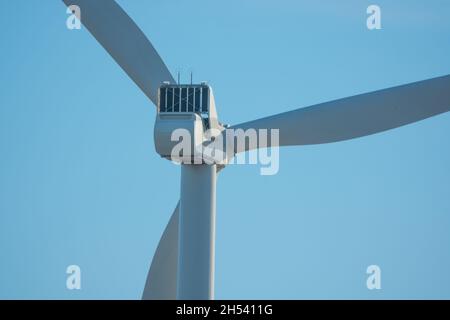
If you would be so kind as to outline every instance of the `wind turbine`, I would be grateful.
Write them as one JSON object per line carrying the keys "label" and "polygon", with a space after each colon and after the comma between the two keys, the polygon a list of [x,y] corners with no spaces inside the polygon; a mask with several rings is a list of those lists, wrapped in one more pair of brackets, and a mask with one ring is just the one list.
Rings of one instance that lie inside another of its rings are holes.
{"label": "wind turbine", "polygon": [[[225,128],[218,120],[211,88],[203,83],[199,85],[183,85],[177,84],[158,53],[140,29],[119,5],[113,0],[94,1],[90,0],[62,0],[67,6],[76,5],[81,8],[81,22],[155,105],[158,112],[155,124],[155,141],[156,151],[169,160],[173,142],[168,138],[171,132],[178,128],[184,128],[193,134],[193,144],[202,144],[212,138],[206,134],[206,129],[216,129],[215,137],[222,136]],[[303,108],[232,126],[231,129],[279,129],[279,146],[293,146],[336,142],[373,134],[412,123],[446,112],[450,110],[450,74],[440,77],[345,98]],[[161,238],[152,261],[143,293],[143,299],[212,299],[214,290],[214,260],[216,176],[226,163],[211,163],[190,164],[181,160],[181,194],[180,199]],[[233,147],[230,157],[256,148],[275,146],[244,143]]]}

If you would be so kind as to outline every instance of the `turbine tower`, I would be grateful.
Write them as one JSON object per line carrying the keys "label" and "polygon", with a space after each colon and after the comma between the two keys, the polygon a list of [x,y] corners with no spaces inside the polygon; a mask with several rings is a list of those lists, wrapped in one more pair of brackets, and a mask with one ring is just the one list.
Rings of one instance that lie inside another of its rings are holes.
{"label": "turbine tower", "polygon": [[[222,150],[226,156],[220,162],[204,153],[202,147],[214,140],[224,140],[227,130],[218,120],[212,89],[206,83],[185,85],[176,83],[160,56],[145,35],[120,6],[113,0],[94,1],[90,0],[62,0],[67,6],[76,5],[81,8],[81,22],[154,104],[157,108],[154,135],[156,151],[164,158],[182,163],[181,176],[180,199],[161,238],[152,261],[143,293],[143,299],[213,299],[214,289],[214,256],[216,189],[217,173],[224,168],[229,160],[239,153],[262,147],[295,146],[336,142],[378,133],[425,119],[450,110],[450,74],[435,78],[327,102],[231,126],[230,130],[279,129],[279,143],[233,143]],[[173,153],[176,146],[173,135],[179,128],[189,135],[190,152]]]}

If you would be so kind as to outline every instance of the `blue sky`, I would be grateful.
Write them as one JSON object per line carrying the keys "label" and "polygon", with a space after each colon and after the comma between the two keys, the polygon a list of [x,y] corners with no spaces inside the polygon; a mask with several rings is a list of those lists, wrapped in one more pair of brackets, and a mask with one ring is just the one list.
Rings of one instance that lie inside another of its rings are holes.
{"label": "blue sky", "polygon": [[[0,1],[0,33],[2,38],[0,89],[0,298],[110,298],[139,299],[154,250],[179,197],[179,168],[155,154],[153,142],[154,106],[85,29],[70,31],[65,27],[66,15],[62,1]],[[450,181],[450,113],[392,131],[336,144],[280,149],[280,172],[273,176],[260,176],[258,165],[230,166],[219,175],[217,191],[216,298],[294,299],[305,298],[450,298]],[[174,75],[179,69],[185,82],[191,69],[196,81],[207,80],[213,88],[221,122],[233,124],[313,104],[450,73],[450,2],[434,0],[394,1],[194,0],[123,1],[118,1],[153,43]],[[375,3],[382,9],[382,30],[369,31],[366,27],[366,6]],[[82,290],[65,289],[67,265],[78,264],[82,271]],[[382,290],[366,289],[366,268],[375,263],[382,269]]]}

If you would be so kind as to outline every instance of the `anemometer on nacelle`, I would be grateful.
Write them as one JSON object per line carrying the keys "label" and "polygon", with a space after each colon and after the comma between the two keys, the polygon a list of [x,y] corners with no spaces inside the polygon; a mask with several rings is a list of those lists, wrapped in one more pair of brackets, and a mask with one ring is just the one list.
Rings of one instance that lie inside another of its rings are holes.
{"label": "anemometer on nacelle", "polygon": [[[173,160],[191,160],[198,155],[195,151],[197,147],[202,145],[204,141],[208,140],[211,132],[220,132],[212,129],[221,129],[217,119],[217,115],[213,93],[211,87],[204,82],[200,84],[171,84],[165,81],[160,87],[158,91],[158,103],[154,131],[155,146],[156,150],[162,157]],[[191,151],[181,155],[181,158],[173,159],[172,155],[175,145],[181,142],[171,135],[178,129],[184,129],[189,132],[191,140]]]}

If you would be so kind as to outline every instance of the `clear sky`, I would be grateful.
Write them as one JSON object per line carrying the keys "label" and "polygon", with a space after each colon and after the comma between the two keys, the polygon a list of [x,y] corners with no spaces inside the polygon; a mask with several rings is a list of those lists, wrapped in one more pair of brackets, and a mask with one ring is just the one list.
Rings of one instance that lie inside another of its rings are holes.
{"label": "clear sky", "polygon": [[[0,298],[113,298],[140,299],[153,253],[179,197],[179,167],[161,159],[154,151],[153,134],[155,107],[86,30],[67,30],[65,7],[61,1],[0,0],[1,69],[0,76]],[[216,298],[364,298],[450,298],[450,112],[400,129],[359,139],[327,145],[283,148],[280,152],[280,172],[275,176],[261,176],[257,165],[230,166],[219,175],[217,191]],[[153,43],[174,75],[179,69],[185,82],[192,69],[195,81],[207,80],[214,90],[220,121],[233,124],[322,102],[450,73],[450,1],[440,0],[386,1],[202,0],[184,1],[178,0],[132,1],[120,0],[121,4]],[[82,290],[66,290],[66,266],[77,263],[82,269]],[[375,3],[382,8],[382,29],[370,31],[366,28],[366,6]],[[381,266],[382,290],[366,289],[366,267],[372,264]]]}

